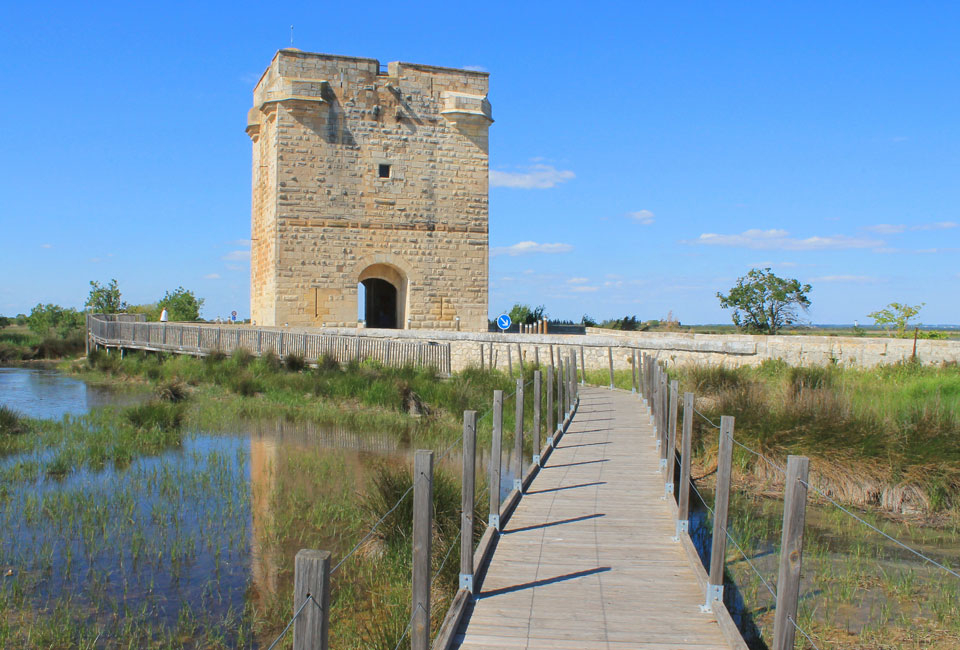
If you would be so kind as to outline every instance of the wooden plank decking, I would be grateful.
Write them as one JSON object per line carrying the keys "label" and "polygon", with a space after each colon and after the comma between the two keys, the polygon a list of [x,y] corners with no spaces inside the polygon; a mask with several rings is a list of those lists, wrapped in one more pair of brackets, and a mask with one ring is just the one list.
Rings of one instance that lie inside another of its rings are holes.
{"label": "wooden plank decking", "polygon": [[681,545],[672,541],[676,526],[669,505],[661,497],[664,491],[651,424],[637,395],[589,387],[580,389],[580,408],[569,428],[505,526],[477,597],[461,624],[455,646],[465,649],[519,648],[569,650],[590,648],[663,650],[683,648],[709,650],[729,648],[714,615],[699,612],[703,597]]}

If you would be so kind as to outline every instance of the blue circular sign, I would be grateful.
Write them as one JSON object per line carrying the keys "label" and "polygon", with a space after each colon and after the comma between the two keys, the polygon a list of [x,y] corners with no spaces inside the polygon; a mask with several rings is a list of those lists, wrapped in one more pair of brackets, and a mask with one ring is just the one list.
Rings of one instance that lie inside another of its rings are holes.
{"label": "blue circular sign", "polygon": [[497,324],[500,329],[505,331],[505,330],[509,329],[512,323],[510,316],[506,314],[501,314],[497,319]]}

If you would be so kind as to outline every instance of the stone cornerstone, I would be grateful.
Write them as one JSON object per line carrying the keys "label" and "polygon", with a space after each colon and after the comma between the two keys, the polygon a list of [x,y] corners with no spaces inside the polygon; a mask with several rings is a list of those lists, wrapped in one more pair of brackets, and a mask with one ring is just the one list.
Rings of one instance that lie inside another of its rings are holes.
{"label": "stone cornerstone", "polygon": [[278,52],[256,86],[246,131],[252,140],[251,317],[258,326],[356,327],[360,284],[364,285],[366,322],[370,327],[485,331],[487,327],[488,279],[488,129],[492,121],[487,95],[489,73],[396,62],[382,70],[378,60],[283,50]]}

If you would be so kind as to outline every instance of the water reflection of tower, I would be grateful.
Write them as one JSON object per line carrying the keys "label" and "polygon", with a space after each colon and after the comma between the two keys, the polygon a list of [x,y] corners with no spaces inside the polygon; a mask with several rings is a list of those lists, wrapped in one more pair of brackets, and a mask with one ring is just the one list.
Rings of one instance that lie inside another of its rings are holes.
{"label": "water reflection of tower", "polygon": [[278,456],[278,442],[274,436],[266,435],[257,427],[251,432],[250,443],[250,478],[252,523],[251,528],[251,572],[254,585],[262,595],[275,594],[278,588],[278,568],[275,557],[268,545],[269,532],[275,524],[270,503],[275,487]]}

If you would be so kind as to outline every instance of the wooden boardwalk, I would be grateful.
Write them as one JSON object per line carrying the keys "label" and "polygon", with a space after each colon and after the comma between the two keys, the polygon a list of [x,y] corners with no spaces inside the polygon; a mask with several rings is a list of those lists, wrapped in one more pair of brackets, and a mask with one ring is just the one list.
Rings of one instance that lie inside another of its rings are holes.
{"label": "wooden boardwalk", "polygon": [[478,593],[458,629],[455,646],[465,649],[518,648],[568,650],[589,648],[667,650],[682,648],[709,650],[730,648],[713,614],[700,613],[699,606],[705,598],[681,544],[671,541],[675,533],[675,511],[663,498],[663,481],[649,417],[637,395],[584,386],[580,392],[580,407],[569,428],[506,523]]}

